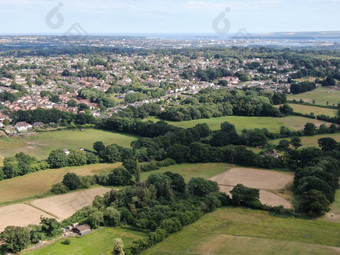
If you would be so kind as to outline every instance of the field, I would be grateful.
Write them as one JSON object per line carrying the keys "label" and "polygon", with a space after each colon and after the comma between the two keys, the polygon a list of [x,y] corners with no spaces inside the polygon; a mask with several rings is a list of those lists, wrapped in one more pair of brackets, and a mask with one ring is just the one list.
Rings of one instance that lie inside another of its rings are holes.
{"label": "field", "polygon": [[[300,137],[301,139],[302,147],[310,147],[314,146],[315,147],[319,147],[318,143],[318,139],[328,137],[330,137],[334,139],[338,142],[340,142],[340,134],[338,133],[334,134],[327,134],[311,136],[306,136]],[[270,144],[278,145],[280,140],[283,140],[281,139],[278,139],[270,141]],[[289,137],[288,140],[290,140]]]}
{"label": "field", "polygon": [[337,116],[338,112],[337,110],[333,109],[319,107],[306,105],[296,104],[289,104],[294,110],[296,112],[305,114],[309,114],[312,112],[313,112],[315,116],[323,114],[327,116]]}
{"label": "field", "polygon": [[231,164],[217,163],[209,163],[191,164],[188,163],[184,164],[178,164],[166,167],[163,167],[158,170],[146,172],[141,173],[141,180],[146,180],[149,175],[153,173],[162,172],[164,172],[163,173],[168,171],[182,175],[186,182],[187,182],[193,177],[198,177],[208,179],[216,175],[224,172],[231,168],[235,167],[236,166]]}
{"label": "field", "polygon": [[[329,127],[329,123],[313,119],[306,118],[297,116],[290,116],[283,118],[261,117],[254,117],[232,116],[228,116],[222,117],[215,118],[194,120],[178,122],[166,121],[170,124],[179,127],[185,128],[189,128],[193,127],[198,124],[204,123],[208,124],[211,130],[220,130],[220,126],[223,122],[227,121],[235,125],[236,129],[239,133],[244,129],[251,129],[260,128],[258,129],[266,128],[272,132],[279,132],[281,126],[285,126],[297,130],[302,130],[307,122],[311,122],[318,126],[322,124],[327,124]],[[154,118],[149,118],[149,120],[158,121],[158,119]]]}
{"label": "field", "polygon": [[3,231],[8,225],[21,226],[26,226],[30,224],[39,224],[40,220],[40,216],[48,217],[52,217],[50,215],[35,208],[25,204],[16,204],[7,206],[4,207],[0,207],[0,231]]}
{"label": "field", "polygon": [[92,175],[101,171],[106,170],[113,169],[119,166],[122,163],[117,163],[113,164],[105,164],[89,165],[78,167],[69,167],[58,169],[53,169],[41,171],[22,176],[7,180],[0,181],[0,204],[3,203],[22,199],[44,194],[50,190],[53,184],[60,182],[65,174],[69,172],[73,172],[80,175]]}
{"label": "field", "polygon": [[315,103],[321,105],[327,105],[327,102],[329,102],[329,105],[337,105],[340,101],[340,91],[330,88],[325,88],[321,87],[316,89],[315,90],[300,94],[292,95],[288,95],[288,100],[294,100],[294,99],[298,101],[301,99],[305,102],[309,103],[313,103],[313,100],[315,100]]}
{"label": "field", "polygon": [[142,253],[142,255],[160,255],[171,254],[175,255],[192,254],[212,254],[216,255],[233,254],[259,254],[257,255],[269,254],[338,254],[340,245],[340,229],[337,224],[303,219],[274,217],[267,212],[241,208],[233,208],[229,207],[219,209],[212,213],[205,215],[197,222],[172,235],[162,242]]}
{"label": "field", "polygon": [[50,132],[38,133],[37,135],[29,136],[24,138],[10,137],[0,137],[0,160],[7,156],[11,156],[19,152],[27,153],[39,159],[47,158],[48,154],[55,149],[65,148],[72,149],[81,148],[92,149],[93,142],[102,141],[107,145],[115,143],[125,147],[129,147],[131,142],[137,138],[128,135],[93,129],[85,129],[84,131],[76,130],[67,130]]}
{"label": "field", "polygon": [[274,171],[246,168],[233,168],[209,179],[212,180],[219,184],[220,190],[229,194],[230,196],[230,191],[238,184],[242,184],[247,187],[260,189],[260,201],[264,204],[274,206],[278,206],[282,205],[286,208],[291,208],[290,203],[285,199],[273,193],[276,191],[285,189],[286,186],[293,181],[293,176],[289,174]]}
{"label": "field", "polygon": [[93,188],[86,190],[60,195],[34,200],[30,204],[34,207],[50,214],[61,220],[63,220],[73,215],[77,211],[86,206],[92,205],[93,200],[97,195],[101,196],[111,190],[110,188]]}
{"label": "field", "polygon": [[50,245],[24,254],[35,255],[103,255],[107,255],[111,254],[113,247],[113,240],[116,238],[122,238],[125,246],[133,241],[144,237],[144,233],[136,232],[131,230],[119,228],[102,228],[97,230],[92,233],[82,237],[72,238],[71,240],[71,244],[67,245],[62,244],[62,241],[60,240]]}
{"label": "field", "polygon": [[340,222],[340,190],[337,190],[335,197],[335,201],[331,206],[331,210],[324,216],[320,218],[321,221],[325,221],[337,223],[339,224]]}

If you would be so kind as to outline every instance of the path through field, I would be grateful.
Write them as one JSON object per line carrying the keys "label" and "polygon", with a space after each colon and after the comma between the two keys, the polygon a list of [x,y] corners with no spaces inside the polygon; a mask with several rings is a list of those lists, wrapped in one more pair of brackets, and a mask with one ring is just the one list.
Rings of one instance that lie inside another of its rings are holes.
{"label": "path through field", "polygon": [[264,204],[272,206],[279,206],[281,205],[286,208],[290,208],[291,206],[289,202],[285,199],[273,193],[273,191],[284,189],[289,183],[293,181],[293,176],[288,174],[267,170],[254,169],[248,168],[234,168],[213,177],[209,179],[218,183],[220,188],[220,191],[229,194],[233,187],[238,184],[242,184],[250,188],[256,188],[260,190],[260,201]]}

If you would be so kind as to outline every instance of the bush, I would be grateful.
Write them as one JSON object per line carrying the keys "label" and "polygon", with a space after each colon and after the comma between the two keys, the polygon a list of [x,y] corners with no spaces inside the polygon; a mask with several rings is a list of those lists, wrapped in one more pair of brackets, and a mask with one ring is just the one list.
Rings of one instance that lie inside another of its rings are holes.
{"label": "bush", "polygon": [[64,245],[70,245],[71,243],[71,239],[68,238],[68,239],[63,240],[61,243]]}
{"label": "bush", "polygon": [[65,184],[61,183],[56,183],[58,184],[54,184],[52,187],[51,191],[55,194],[63,194],[68,192],[69,190],[67,186]]}

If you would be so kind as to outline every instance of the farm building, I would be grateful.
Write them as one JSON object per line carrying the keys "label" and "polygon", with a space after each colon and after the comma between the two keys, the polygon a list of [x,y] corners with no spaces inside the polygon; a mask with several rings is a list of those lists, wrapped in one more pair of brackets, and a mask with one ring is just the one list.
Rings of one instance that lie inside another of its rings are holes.
{"label": "farm building", "polygon": [[91,229],[89,225],[85,224],[83,225],[79,225],[73,228],[73,231],[78,234],[82,236],[87,234],[91,233]]}
{"label": "farm building", "polygon": [[32,125],[28,124],[30,123],[22,122],[18,122],[15,126],[15,127],[18,132],[27,131],[30,129],[32,129]]}

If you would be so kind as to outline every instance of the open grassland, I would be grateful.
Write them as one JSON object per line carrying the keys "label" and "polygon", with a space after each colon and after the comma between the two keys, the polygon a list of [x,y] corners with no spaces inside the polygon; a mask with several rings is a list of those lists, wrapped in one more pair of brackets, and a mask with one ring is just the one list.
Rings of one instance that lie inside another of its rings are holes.
{"label": "open grassland", "polygon": [[304,102],[313,103],[313,100],[315,100],[315,103],[321,105],[327,105],[327,101],[330,105],[337,105],[340,101],[340,91],[335,89],[329,88],[320,87],[312,91],[306,92],[301,94],[291,95],[288,96],[288,100],[295,100],[299,101],[301,98]]}
{"label": "open grassland", "polygon": [[93,129],[84,129],[83,131],[77,130],[68,130],[49,132],[45,132],[23,138],[13,137],[0,137],[0,161],[7,156],[11,156],[19,152],[23,152],[32,155],[39,159],[47,158],[48,154],[55,149],[62,149],[66,148],[70,149],[83,148],[92,150],[93,143],[97,141],[102,141],[107,145],[116,143],[117,144],[125,147],[129,147],[131,142],[137,138],[135,137],[117,133]]}
{"label": "open grassland", "polygon": [[340,221],[340,190],[337,190],[335,197],[335,201],[331,206],[331,210],[324,216],[320,218],[320,220],[325,221],[338,223],[339,225]]}
{"label": "open grassland", "polygon": [[289,104],[294,110],[296,112],[305,114],[309,114],[313,112],[315,116],[323,114],[327,116],[336,116],[338,115],[338,111],[335,109],[324,108],[315,106],[304,105],[298,104]]}
{"label": "open grassland", "polygon": [[336,247],[340,247],[340,229],[338,224],[303,219],[275,217],[266,212],[249,209],[228,207],[219,209],[212,213],[205,215],[197,222],[172,235],[162,242],[142,253],[144,255],[160,255],[171,254],[175,255],[192,254],[212,254],[216,255],[233,254],[259,254],[257,255],[269,254],[339,254]]}
{"label": "open grassland", "polygon": [[36,255],[104,255],[108,255],[112,253],[113,247],[113,240],[116,238],[121,238],[123,241],[125,246],[129,245],[133,240],[137,240],[144,237],[143,233],[138,232],[126,229],[118,228],[102,228],[97,230],[90,234],[81,237],[71,238],[71,243],[67,245],[62,244],[62,239],[48,246],[35,250],[23,254]]}
{"label": "open grassland", "polygon": [[191,178],[196,177],[207,179],[224,172],[236,166],[231,164],[217,163],[203,163],[191,164],[187,163],[185,164],[178,164],[166,167],[163,167],[158,170],[146,172],[141,173],[141,178],[142,180],[146,180],[148,176],[152,174],[152,173],[163,172],[163,173],[168,171],[182,175],[184,179],[188,182]]}
{"label": "open grassland", "polygon": [[111,190],[110,188],[106,188],[100,187],[102,188],[94,188],[81,191],[73,192],[69,193],[35,200],[29,204],[42,211],[46,212],[60,220],[63,220],[71,216],[76,212],[82,208],[86,206],[92,205],[93,200],[97,195],[101,196]]}
{"label": "open grassland", "polygon": [[80,175],[92,175],[101,171],[106,170],[110,170],[115,168],[121,165],[121,163],[116,163],[114,164],[103,164],[89,165],[78,167],[68,167],[59,169],[55,169],[45,170],[23,176],[17,177],[12,179],[0,181],[0,204],[8,202],[41,195],[47,192],[51,189],[52,185],[61,181],[62,181],[64,175],[69,172],[73,172]]}
{"label": "open grassland", "polygon": [[[269,131],[278,133],[282,125],[292,129],[297,130],[302,130],[307,122],[311,122],[318,126],[322,124],[327,124],[329,127],[329,123],[326,122],[308,118],[296,116],[289,116],[284,118],[262,117],[255,117],[233,116],[225,116],[227,117],[222,117],[206,119],[202,119],[187,121],[176,122],[170,121],[166,122],[170,124],[178,127],[185,128],[190,128],[195,126],[195,125],[204,123],[208,124],[211,130],[220,130],[221,123],[225,122],[229,122],[235,125],[236,131],[240,133],[244,129],[253,129],[257,128],[260,129],[267,128]],[[152,118],[148,118],[148,120],[158,121],[160,119]]]}
{"label": "open grassland", "polygon": [[[306,136],[300,137],[301,139],[302,147],[319,147],[318,142],[319,139],[321,138],[330,137],[334,139],[338,142],[340,142],[340,133],[337,133],[333,134],[326,134],[311,136]],[[278,145],[280,140],[285,139],[285,138],[281,138],[283,139],[277,139],[270,141],[270,144],[277,145]],[[288,140],[290,140],[290,138],[286,138]]]}

